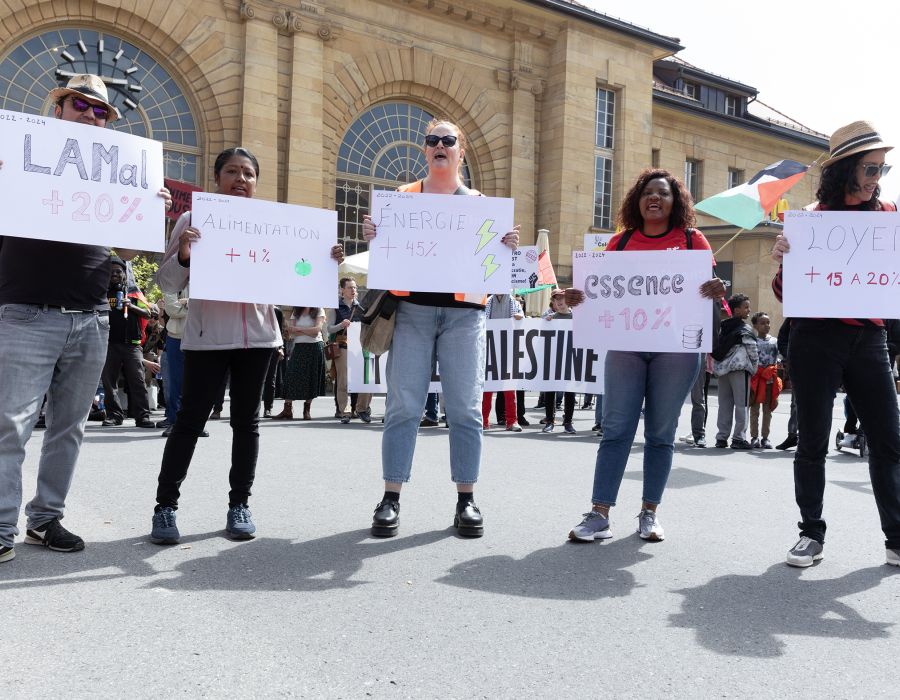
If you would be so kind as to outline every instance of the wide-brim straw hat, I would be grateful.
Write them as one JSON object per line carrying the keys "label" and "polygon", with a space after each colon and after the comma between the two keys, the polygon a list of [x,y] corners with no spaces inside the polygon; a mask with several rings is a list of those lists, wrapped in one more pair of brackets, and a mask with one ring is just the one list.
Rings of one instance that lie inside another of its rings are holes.
{"label": "wide-brim straw hat", "polygon": [[91,74],[80,74],[71,78],[65,87],[59,87],[50,91],[49,96],[54,103],[58,103],[60,99],[70,94],[77,94],[88,98],[96,102],[101,102],[110,109],[110,116],[106,122],[110,122],[121,117],[121,113],[110,103],[107,89],[105,84],[99,76]]}
{"label": "wide-brim straw hat", "polygon": [[862,152],[879,149],[890,150],[894,147],[886,144],[872,122],[866,121],[857,121],[839,128],[830,136],[829,147],[829,158],[821,164],[822,169],[842,159]]}

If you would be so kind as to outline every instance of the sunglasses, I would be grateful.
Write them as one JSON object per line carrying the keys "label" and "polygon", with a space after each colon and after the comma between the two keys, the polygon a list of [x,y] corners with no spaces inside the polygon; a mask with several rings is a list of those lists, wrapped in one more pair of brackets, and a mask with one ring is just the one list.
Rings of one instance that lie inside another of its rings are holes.
{"label": "sunglasses", "polygon": [[79,97],[73,97],[71,103],[75,110],[82,113],[91,108],[96,119],[106,120],[111,112],[107,107],[100,105],[93,104]]}
{"label": "sunglasses", "polygon": [[890,171],[892,166],[885,164],[880,165],[872,164],[859,164],[863,170],[865,178],[871,178],[877,175],[884,176]]}
{"label": "sunglasses", "polygon": [[453,147],[457,143],[458,137],[453,135],[449,135],[439,136],[433,134],[425,136],[425,144],[429,147],[436,147],[440,141],[447,148]]}

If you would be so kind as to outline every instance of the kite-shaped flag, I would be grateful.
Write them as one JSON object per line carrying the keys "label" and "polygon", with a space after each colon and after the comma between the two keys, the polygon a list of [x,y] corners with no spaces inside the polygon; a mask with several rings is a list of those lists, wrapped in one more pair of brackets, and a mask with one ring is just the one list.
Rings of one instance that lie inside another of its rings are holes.
{"label": "kite-shaped flag", "polygon": [[782,196],[806,174],[809,166],[790,160],[781,160],[763,169],[747,182],[706,199],[696,204],[694,208],[745,229],[752,229],[769,214]]}

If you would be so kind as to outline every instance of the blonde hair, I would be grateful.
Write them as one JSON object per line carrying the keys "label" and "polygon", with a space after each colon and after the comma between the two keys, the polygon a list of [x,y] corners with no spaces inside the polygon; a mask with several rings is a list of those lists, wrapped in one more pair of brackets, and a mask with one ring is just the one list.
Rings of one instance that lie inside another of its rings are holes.
{"label": "blonde hair", "polygon": [[[467,148],[468,144],[465,134],[459,126],[454,122],[445,118],[435,117],[426,125],[425,136],[429,135],[433,129],[440,125],[446,125],[452,128],[456,133],[459,146],[462,152]],[[463,167],[463,158],[460,158],[458,165],[458,172],[461,175]],[[423,146],[423,152],[425,147]]]}

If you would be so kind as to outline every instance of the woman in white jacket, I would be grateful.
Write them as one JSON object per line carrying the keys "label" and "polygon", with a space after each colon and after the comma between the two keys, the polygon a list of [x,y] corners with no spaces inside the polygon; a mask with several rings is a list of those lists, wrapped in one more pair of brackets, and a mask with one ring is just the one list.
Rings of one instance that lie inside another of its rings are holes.
{"label": "woman in white jacket", "polygon": [[[180,485],[186,477],[197,439],[202,432],[226,373],[230,372],[230,421],[233,437],[226,533],[234,539],[251,539],[256,531],[248,505],[255,474],[259,445],[259,407],[268,366],[273,351],[282,341],[273,306],[268,304],[239,303],[192,299],[181,345],[184,355],[184,380],[180,409],[165,448],[158,480],[157,503],[152,521],[151,541],[158,544],[176,544],[180,537],[176,521]],[[221,152],[213,165],[217,193],[231,196],[254,197],[259,169],[258,160],[245,148],[235,147]],[[200,238],[200,231],[191,225],[189,211],[178,220],[158,274],[159,285],[164,292],[177,292],[189,283],[191,244]],[[340,262],[343,258],[342,246],[335,246],[331,255]]]}

